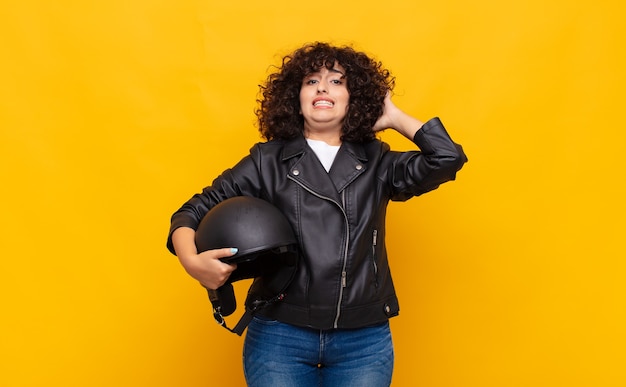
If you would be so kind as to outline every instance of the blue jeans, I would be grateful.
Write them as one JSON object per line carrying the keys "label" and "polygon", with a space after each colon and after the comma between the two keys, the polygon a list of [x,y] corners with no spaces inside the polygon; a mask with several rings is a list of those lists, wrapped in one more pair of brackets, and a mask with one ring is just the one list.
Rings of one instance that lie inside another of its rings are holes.
{"label": "blue jeans", "polygon": [[381,387],[390,385],[392,376],[394,357],[392,340],[388,322],[373,327],[345,330],[318,330],[298,327],[272,320],[255,317],[248,327],[244,345],[243,358],[246,381],[250,387]]}

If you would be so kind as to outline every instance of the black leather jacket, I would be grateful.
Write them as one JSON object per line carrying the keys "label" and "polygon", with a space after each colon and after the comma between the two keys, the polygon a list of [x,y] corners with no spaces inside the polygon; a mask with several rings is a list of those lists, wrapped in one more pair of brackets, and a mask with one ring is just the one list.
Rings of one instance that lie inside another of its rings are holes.
{"label": "black leather jacket", "polygon": [[401,152],[391,151],[388,145],[377,140],[362,144],[343,142],[328,174],[302,136],[289,141],[272,141],[256,144],[247,156],[232,168],[225,171],[200,193],[195,195],[173,215],[168,246],[172,253],[171,234],[177,227],[186,226],[196,229],[199,222],[209,209],[224,199],[235,196],[254,196],[263,198],[281,209],[291,223],[299,241],[302,256],[296,277],[287,290],[285,299],[260,312],[265,316],[296,325],[321,329],[362,327],[383,322],[400,311],[389,268],[385,244],[385,214],[389,200],[402,201],[435,189],[444,182],[455,179],[456,173],[467,160],[462,148],[451,140],[438,118],[429,121],[415,134],[414,141],[421,151]]}

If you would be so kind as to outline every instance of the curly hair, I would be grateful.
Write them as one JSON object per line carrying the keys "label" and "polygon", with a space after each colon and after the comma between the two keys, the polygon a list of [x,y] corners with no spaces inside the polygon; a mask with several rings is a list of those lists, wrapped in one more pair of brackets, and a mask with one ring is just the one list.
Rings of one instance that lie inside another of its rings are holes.
{"label": "curly hair", "polygon": [[304,77],[325,67],[332,70],[336,62],[345,69],[348,91],[350,96],[347,112],[342,124],[342,141],[365,142],[375,139],[374,125],[383,112],[384,100],[387,93],[393,90],[395,78],[378,62],[369,57],[365,53],[359,52],[348,46],[336,47],[324,42],[316,42],[302,47],[283,58],[281,67],[274,73],[269,75],[264,85],[260,85],[258,107],[255,112],[258,119],[259,132],[265,140],[280,139],[291,139],[301,134],[304,126],[304,119],[300,113],[300,104],[299,95],[302,81]]}

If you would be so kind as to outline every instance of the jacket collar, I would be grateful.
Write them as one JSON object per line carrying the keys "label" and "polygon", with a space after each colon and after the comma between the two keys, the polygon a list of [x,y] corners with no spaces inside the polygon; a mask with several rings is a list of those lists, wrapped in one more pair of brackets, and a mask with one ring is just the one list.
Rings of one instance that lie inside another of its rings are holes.
{"label": "jacket collar", "polygon": [[[367,169],[367,158],[364,146],[358,143],[343,142],[337,154],[330,171],[326,172],[303,136],[298,136],[297,138],[287,141],[283,149],[281,157],[285,161],[292,159],[289,172],[291,178],[315,192],[328,197],[338,198],[338,193],[345,189],[355,179]],[[332,185],[328,184],[330,178]]]}
{"label": "jacket collar", "polygon": [[[310,149],[304,136],[299,136],[291,140],[287,141],[283,149],[281,157],[284,160],[297,156]],[[344,150],[351,154],[355,158],[363,162],[367,161],[366,153],[363,144],[348,142],[343,142],[340,151]]]}

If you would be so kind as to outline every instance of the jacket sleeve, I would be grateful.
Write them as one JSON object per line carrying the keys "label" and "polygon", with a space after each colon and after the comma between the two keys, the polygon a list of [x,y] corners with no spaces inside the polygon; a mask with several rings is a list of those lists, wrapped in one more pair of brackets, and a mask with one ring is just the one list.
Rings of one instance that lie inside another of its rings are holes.
{"label": "jacket sleeve", "polygon": [[173,254],[175,254],[172,242],[172,234],[177,228],[184,227],[189,227],[196,230],[200,222],[209,210],[222,201],[235,196],[259,196],[260,188],[260,183],[258,170],[251,154],[244,158],[232,168],[226,170],[215,179],[210,186],[205,187],[201,192],[194,195],[186,202],[172,215],[170,227],[167,240],[167,248]]}
{"label": "jacket sleeve", "polygon": [[414,135],[413,142],[419,147],[420,151],[398,153],[394,152],[395,158],[390,176],[390,183],[392,192],[391,199],[397,201],[403,201],[433,190],[443,183],[455,179],[457,173],[468,160],[461,146],[453,142],[439,118],[435,117],[424,124],[422,128]]}

